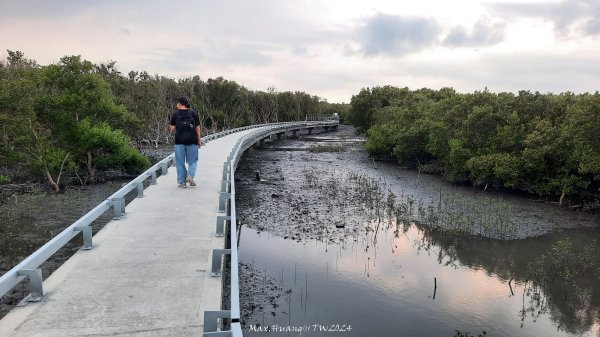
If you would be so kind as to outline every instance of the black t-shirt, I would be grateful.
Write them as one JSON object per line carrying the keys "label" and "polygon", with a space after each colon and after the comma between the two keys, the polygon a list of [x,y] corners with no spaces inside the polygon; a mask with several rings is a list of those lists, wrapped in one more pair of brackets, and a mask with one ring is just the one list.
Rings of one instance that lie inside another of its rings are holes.
{"label": "black t-shirt", "polygon": [[197,112],[190,109],[179,109],[171,115],[170,121],[170,125],[176,126],[175,140],[175,144],[188,145],[198,144],[198,137],[197,133],[196,128],[200,125],[199,116]]}

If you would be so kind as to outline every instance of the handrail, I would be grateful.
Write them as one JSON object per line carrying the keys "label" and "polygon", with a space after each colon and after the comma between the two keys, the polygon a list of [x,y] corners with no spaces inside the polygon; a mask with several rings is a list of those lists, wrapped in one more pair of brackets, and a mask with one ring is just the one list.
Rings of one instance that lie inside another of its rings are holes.
{"label": "handrail", "polygon": [[[215,327],[214,322],[210,322],[211,330],[205,331],[204,336],[225,336],[242,337],[243,335],[241,328],[240,317],[239,288],[239,278],[237,240],[237,221],[235,197],[235,171],[242,155],[247,149],[258,141],[271,135],[287,131],[291,129],[308,128],[319,126],[337,126],[339,122],[337,119],[332,120],[281,123],[270,124],[268,130],[257,130],[245,135],[238,140],[227,159],[224,166],[224,178],[226,185],[222,187],[222,194],[226,195],[226,198],[229,202],[229,208],[221,204],[221,199],[219,209],[225,211],[229,219],[229,228],[228,233],[230,237],[229,241],[232,245],[229,247],[230,261],[230,311],[214,311],[221,317],[230,319],[230,331],[212,331]],[[206,321],[208,317],[205,311],[205,329],[208,325]],[[213,319],[218,316],[209,316]],[[213,275],[220,275],[218,272]]]}
{"label": "handrail", "polygon": [[[231,246],[230,273],[230,302],[232,333],[234,324],[240,324],[240,315],[239,288],[239,278],[237,242],[237,225],[235,197],[235,181],[234,176],[235,170],[234,163],[230,162],[231,174],[231,212],[230,231],[229,229]],[[233,337],[237,337],[235,333],[233,333]],[[242,336],[240,327],[240,336]]]}
{"label": "handrail", "polygon": [[[29,301],[40,301],[43,296],[41,265],[72,239],[81,232],[83,237],[83,245],[81,249],[93,249],[91,223],[113,207],[113,219],[117,220],[122,218],[125,214],[125,196],[137,188],[137,197],[143,197],[144,183],[147,179],[151,179],[151,185],[157,184],[157,171],[161,171],[163,175],[167,173],[168,167],[174,163],[174,152],[151,167],[110,196],[75,222],[70,225],[48,242],[0,277],[0,297],[4,296],[25,278],[29,278],[30,293],[24,300]],[[240,319],[238,263],[234,173],[243,152],[259,140],[274,134],[301,128],[311,128],[319,126],[337,126],[339,121],[332,119],[320,121],[286,122],[254,125],[231,129],[200,138],[203,143],[240,131],[268,126],[266,130],[254,131],[245,135],[238,140],[231,152],[226,163],[229,171],[229,177],[225,188],[229,188],[230,224],[229,231],[231,246],[231,284],[230,307],[231,329],[228,333],[234,336],[242,336]]]}
{"label": "handrail", "polygon": [[[174,152],[168,156],[151,167],[103,201],[98,205],[69,226],[14,267],[0,277],[0,297],[4,296],[25,278],[29,278],[30,294],[26,297],[26,301],[39,301],[43,297],[42,278],[40,266],[78,234],[82,232],[84,244],[82,249],[89,249],[93,248],[91,223],[112,207],[113,211],[113,219],[117,220],[123,217],[125,213],[125,196],[137,188],[139,198],[143,196],[144,182],[150,178],[153,185],[157,183],[157,173],[160,169],[166,175],[168,167],[173,164]],[[200,138],[205,143],[211,140],[239,131],[262,126],[262,124],[230,129]]]}
{"label": "handrail", "polygon": [[113,219],[121,219],[125,212],[125,203],[124,196],[135,189],[138,189],[138,197],[143,196],[143,182],[150,177],[152,185],[156,183],[156,175],[158,170],[162,170],[162,174],[166,173],[168,166],[173,161],[174,155],[172,154],[157,163],[103,201],[93,209],[84,215],[61,232],[48,242],[0,277],[0,298],[12,290],[15,286],[29,276],[31,294],[27,297],[28,301],[39,301],[43,295],[43,289],[41,288],[42,278],[41,271],[39,267],[55,253],[77,235],[81,232],[83,234],[84,244],[82,249],[90,249],[93,247],[92,242],[92,236],[91,223],[112,207],[113,209]]}

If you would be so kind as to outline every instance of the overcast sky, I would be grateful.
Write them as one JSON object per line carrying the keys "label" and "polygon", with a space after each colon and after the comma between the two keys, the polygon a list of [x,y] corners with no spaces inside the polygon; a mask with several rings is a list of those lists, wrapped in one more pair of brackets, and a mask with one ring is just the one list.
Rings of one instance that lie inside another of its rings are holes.
{"label": "overcast sky", "polygon": [[361,88],[388,85],[414,89],[452,87],[463,93],[487,89],[493,92],[526,90],[557,93],[568,91],[579,93],[600,91],[600,0],[533,0],[521,1],[461,0],[363,0],[168,0],[0,0],[0,47],[4,58],[7,50],[19,50],[42,65],[56,62],[64,55],[79,55],[95,63],[115,61],[123,74],[133,70],[177,78],[199,75],[202,80],[219,76],[235,81],[251,90],[304,91],[332,102],[348,102]]}

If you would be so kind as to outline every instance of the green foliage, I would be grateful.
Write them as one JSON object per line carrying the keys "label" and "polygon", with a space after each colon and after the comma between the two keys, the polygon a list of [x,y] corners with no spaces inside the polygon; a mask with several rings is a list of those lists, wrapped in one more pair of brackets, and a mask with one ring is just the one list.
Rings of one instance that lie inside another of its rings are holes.
{"label": "green foliage", "polygon": [[330,145],[329,144],[325,145],[322,144],[320,145],[313,146],[309,148],[309,152],[319,153],[326,152],[343,152],[345,149],[344,144]]}
{"label": "green foliage", "polygon": [[30,120],[35,120],[35,114],[32,107],[37,91],[37,84],[39,81],[38,66],[34,61],[26,59],[21,52],[16,52],[8,51],[9,56],[6,62],[0,62],[0,137],[1,144],[0,149],[0,164],[7,166],[16,164],[23,160],[25,154],[18,149],[32,140],[23,125],[28,125]]}
{"label": "green foliage", "polygon": [[0,175],[0,184],[6,184],[11,182],[11,181],[10,177],[4,175]]}
{"label": "green foliage", "polygon": [[402,101],[403,96],[409,93],[408,88],[402,89],[398,89],[391,86],[385,86],[383,87],[376,87],[372,89],[367,88],[361,90],[359,94],[352,97],[350,110],[348,116],[348,121],[354,125],[359,133],[365,133],[375,122],[375,113],[379,110],[392,105],[393,102]]}
{"label": "green foliage", "polygon": [[31,173],[44,178],[56,190],[60,189],[61,178],[67,175],[73,175],[85,167],[93,180],[96,167],[103,169],[112,168],[121,168],[139,170],[148,165],[148,160],[130,145],[130,140],[124,133],[124,129],[135,128],[139,122],[124,106],[116,103],[110,86],[98,73],[94,65],[78,56],[64,56],[58,63],[40,67],[33,61],[25,59],[22,53],[8,51],[8,61],[0,63],[0,103],[0,118],[2,122],[3,142],[0,148],[0,157],[3,163],[9,165],[25,165]]}
{"label": "green foliage", "polygon": [[519,169],[521,165],[521,161],[514,155],[507,153],[492,153],[494,154],[483,155],[472,157],[466,162],[467,169],[470,173],[470,180],[477,186],[484,186],[489,184],[495,186],[501,186],[509,188],[517,187],[519,178]]}
{"label": "green foliage", "polygon": [[278,92],[272,87],[266,92],[249,90],[233,81],[218,77],[202,81],[198,75],[179,80],[137,71],[121,74],[114,61],[96,65],[78,56],[64,56],[59,62],[41,67],[35,61],[27,59],[21,52],[8,51],[8,58],[0,63],[0,159],[0,163],[14,171],[21,169],[20,164],[49,182],[57,190],[61,176],[79,174],[85,169],[92,181],[97,169],[124,169],[136,171],[148,165],[148,161],[131,144],[156,146],[171,144],[173,135],[167,128],[170,114],[175,108],[175,100],[181,95],[189,96],[193,109],[199,111],[204,134],[252,124],[299,120],[337,113],[342,119],[348,115],[349,105],[330,104],[316,96],[301,92]]}
{"label": "green foliage", "polygon": [[447,165],[445,172],[446,177],[453,182],[464,182],[468,180],[469,172],[466,165],[467,161],[471,158],[471,151],[465,147],[462,141],[458,139],[450,139],[448,142],[449,149],[446,161]]}
{"label": "green foliage", "polygon": [[214,123],[216,124],[215,127],[219,125],[225,125],[226,115],[223,111],[217,110],[215,110],[208,114],[211,118],[211,125],[208,126],[210,127]]}
{"label": "green foliage", "polygon": [[122,130],[113,130],[107,123],[101,122],[95,125],[88,118],[78,125],[79,143],[82,151],[93,153],[94,157],[95,166],[100,169],[106,169],[118,167],[127,169],[133,172],[138,172],[149,165],[149,160],[134,149],[129,146],[130,140]]}
{"label": "green foliage", "polygon": [[593,269],[597,247],[597,242],[594,240],[583,247],[576,247],[569,238],[555,242],[548,251],[529,263],[527,268],[529,276],[535,286],[539,286],[548,287],[547,292],[561,295],[564,300],[570,299],[575,304],[585,300],[585,295],[579,291],[587,279],[594,279],[597,271]]}
{"label": "green foliage", "polygon": [[578,164],[578,168],[580,173],[594,175],[595,179],[600,179],[600,93],[597,92],[592,95],[583,95],[572,105],[568,107],[565,123],[565,133],[574,138],[574,155],[575,159]]}
{"label": "green foliage", "polygon": [[600,185],[600,117],[600,93],[577,95],[567,92],[559,95],[534,93],[522,91],[515,95],[511,93],[494,94],[486,90],[469,94],[459,94],[449,87],[438,90],[422,89],[411,91],[406,88],[387,87],[363,88],[358,95],[353,96],[348,118],[358,130],[367,134],[366,149],[371,155],[381,158],[392,158],[406,164],[439,172],[452,182],[467,183],[480,186],[518,190],[553,198],[560,198],[561,203],[569,197],[582,199],[591,195],[597,198]]}
{"label": "green foliage", "polygon": [[592,262],[598,242],[594,241],[584,247],[577,249],[569,238],[555,242],[548,251],[529,264],[528,271],[534,280],[545,281],[556,279],[565,284],[571,285],[573,281],[576,277],[584,275],[593,266]]}
{"label": "green foliage", "polygon": [[368,130],[368,137],[365,143],[365,147],[370,154],[377,156],[384,156],[388,155],[393,152],[394,147],[396,143],[394,139],[398,132],[393,125],[376,125]]}

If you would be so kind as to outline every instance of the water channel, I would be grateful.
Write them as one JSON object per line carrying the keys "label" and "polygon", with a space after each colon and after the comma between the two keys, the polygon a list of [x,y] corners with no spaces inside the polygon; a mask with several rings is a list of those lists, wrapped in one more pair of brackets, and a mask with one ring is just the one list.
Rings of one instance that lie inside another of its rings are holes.
{"label": "water channel", "polygon": [[[452,186],[435,177],[368,159],[352,130],[341,127],[340,131],[273,143],[271,148],[248,150],[236,174],[238,217],[241,223],[239,247],[242,266],[242,298],[244,335],[251,336],[454,336],[458,332],[477,336],[485,331],[487,336],[600,336],[600,254],[594,243],[600,236],[597,217],[563,209],[555,205],[473,188]],[[534,282],[531,264],[543,254],[550,256],[559,241],[572,256],[581,257],[588,246],[586,258],[592,265],[584,275],[567,284],[551,278],[544,284]],[[478,235],[456,235],[425,224],[428,220],[436,223],[469,220],[472,224],[461,228]],[[384,205],[395,204],[391,213]],[[486,221],[469,218],[470,213]],[[379,192],[380,197],[364,201]],[[431,218],[435,213],[444,217]]]}

